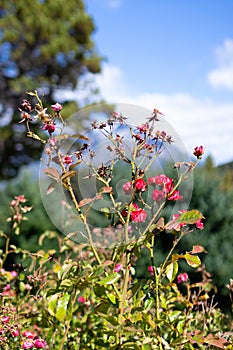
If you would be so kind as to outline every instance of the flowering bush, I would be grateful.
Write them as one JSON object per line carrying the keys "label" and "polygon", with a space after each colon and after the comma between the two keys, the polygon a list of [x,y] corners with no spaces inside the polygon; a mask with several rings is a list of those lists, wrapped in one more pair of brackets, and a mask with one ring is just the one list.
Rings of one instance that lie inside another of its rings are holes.
{"label": "flowering bush", "polygon": [[[166,207],[183,199],[179,186],[195,168],[204,152],[202,146],[195,148],[194,153],[198,162],[180,162],[173,165],[179,172],[176,180],[162,173],[155,174],[153,166],[166,145],[171,145],[173,139],[163,131],[155,130],[160,112],[154,109],[147,122],[135,128],[127,124],[126,119],[122,114],[114,112],[103,121],[93,121],[91,125],[92,133],[99,133],[107,140],[106,149],[112,156],[110,161],[99,164],[89,136],[75,134],[70,137],[78,140],[68,150],[65,146],[68,136],[64,132],[65,123],[61,115],[62,107],[59,103],[52,105],[52,113],[48,112],[36,92],[29,94],[37,100],[34,108],[29,101],[24,100],[20,108],[22,120],[26,124],[27,136],[45,143],[44,172],[51,180],[47,189],[47,195],[56,194],[60,186],[65,192],[66,200],[62,199],[60,207],[70,211],[73,206],[76,214],[69,215],[65,226],[69,228],[75,218],[76,231],[70,231],[64,239],[55,232],[47,231],[39,237],[39,245],[46,247],[46,240],[57,240],[59,251],[42,249],[33,253],[11,244],[9,235],[1,232],[6,245],[1,258],[1,278],[0,282],[2,311],[0,322],[1,335],[0,342],[3,349],[85,349],[182,349],[231,348],[230,322],[214,305],[209,293],[214,291],[209,274],[205,270],[198,255],[206,252],[202,246],[196,245],[189,251],[177,253],[176,249],[183,237],[204,227],[203,216],[197,209],[181,210],[176,213],[166,223],[162,213]],[[88,168],[87,188],[95,178],[97,191],[89,198],[78,198],[75,179],[79,174],[83,178],[82,165]],[[20,234],[18,226],[22,218],[31,208],[21,206],[27,200],[22,196],[18,196],[11,203],[12,214],[10,218],[14,234]],[[160,265],[155,264],[157,236],[167,234],[174,238],[169,252]],[[130,177],[122,184],[119,194],[114,187],[114,175],[117,169],[117,161],[130,168]],[[146,248],[150,257],[150,264],[142,280],[136,278],[135,271],[138,258]],[[202,273],[202,279],[192,284],[187,273],[181,271],[181,260]],[[93,227],[90,223],[93,218],[93,208],[97,208],[101,217],[108,219],[106,227]],[[4,269],[6,259],[11,254],[17,255],[19,263],[10,271]],[[129,131],[131,143],[124,143],[124,134],[120,134],[120,130]],[[30,129],[37,129],[37,122],[41,126],[38,133]],[[46,140],[46,132],[50,138]]]}

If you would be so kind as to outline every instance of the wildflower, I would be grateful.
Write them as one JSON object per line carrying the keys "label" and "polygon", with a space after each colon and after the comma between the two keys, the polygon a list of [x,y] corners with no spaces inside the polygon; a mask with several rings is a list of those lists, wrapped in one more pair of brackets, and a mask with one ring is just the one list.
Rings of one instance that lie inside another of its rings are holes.
{"label": "wildflower", "polygon": [[120,272],[118,271],[122,270],[122,264],[116,264],[115,269],[114,267],[114,272]]}
{"label": "wildflower", "polygon": [[128,181],[130,182],[126,182],[123,186],[123,190],[125,193],[126,194],[130,194],[132,189],[132,181]]}
{"label": "wildflower", "polygon": [[176,190],[170,195],[168,195],[168,200],[170,201],[183,200],[183,196],[180,195],[178,190]]}
{"label": "wildflower", "polygon": [[20,332],[19,329],[14,329],[16,330],[12,330],[11,333],[12,336],[15,337],[19,336]]}
{"label": "wildflower", "polygon": [[[127,217],[128,213],[128,205],[127,207],[123,209],[121,213],[123,217]],[[133,210],[135,210],[139,209],[139,207],[136,203],[132,203]]]}
{"label": "wildflower", "polygon": [[43,130],[47,130],[48,131],[50,136],[51,136],[51,134],[55,131],[55,127],[54,123],[48,122],[44,125]]}
{"label": "wildflower", "polygon": [[149,129],[149,124],[143,124],[139,126],[137,126],[137,130],[138,129],[140,133],[146,133]]}
{"label": "wildflower", "polygon": [[167,189],[173,182],[173,180],[165,175],[166,174],[162,174],[152,177],[150,177],[148,178],[148,182],[151,186],[152,185],[156,184],[155,185],[163,186],[165,185]]}
{"label": "wildflower", "polygon": [[202,230],[204,227],[204,222],[203,224],[202,219],[200,219],[196,222],[195,226],[196,224],[196,228]]}
{"label": "wildflower", "polygon": [[183,282],[186,282],[188,279],[189,278],[187,273],[182,273],[178,275],[177,278],[177,283],[179,284]]}
{"label": "wildflower", "polygon": [[39,338],[35,340],[34,343],[34,347],[39,348],[37,349],[42,349],[46,347],[47,345],[46,341],[40,338]]}
{"label": "wildflower", "polygon": [[68,165],[72,164],[73,161],[69,155],[67,155],[63,157],[63,163]]}
{"label": "wildflower", "polygon": [[10,316],[2,316],[1,321],[5,323],[8,323],[10,320]]}
{"label": "wildflower", "polygon": [[164,192],[163,192],[159,190],[155,189],[154,191],[153,189],[152,195],[152,199],[157,202],[159,202],[163,200],[165,196],[164,197]]}
{"label": "wildflower", "polygon": [[34,347],[34,343],[33,340],[29,339],[28,339],[24,341],[22,345],[22,348],[25,349],[29,349]]}
{"label": "wildflower", "polygon": [[145,181],[141,178],[140,178],[136,180],[134,185],[135,189],[139,192],[143,192],[146,191],[146,187],[147,185]]}
{"label": "wildflower", "polygon": [[51,107],[55,112],[60,112],[62,109],[62,105],[57,102],[57,104],[56,102],[53,106],[52,104]]}
{"label": "wildflower", "polygon": [[131,212],[130,214],[132,221],[137,222],[137,223],[144,222],[146,220],[147,216],[147,212],[144,210],[140,208],[138,209],[137,209]]}
{"label": "wildflower", "polygon": [[154,275],[154,271],[153,266],[148,266],[148,268],[147,268],[150,275],[153,276]]}
{"label": "wildflower", "polygon": [[18,273],[17,272],[13,270],[13,271],[10,272],[12,278],[14,278],[18,276]]}
{"label": "wildflower", "polygon": [[82,296],[80,296],[80,298],[79,296],[77,300],[79,301],[77,302],[84,303],[86,302],[86,298]]}
{"label": "wildflower", "polygon": [[24,331],[22,334],[23,336],[29,339],[34,339],[35,338],[35,334],[33,332],[29,331]]}
{"label": "wildflower", "polygon": [[193,154],[199,159],[201,159],[202,155],[204,154],[204,150],[203,146],[198,146],[194,148],[194,150]]}

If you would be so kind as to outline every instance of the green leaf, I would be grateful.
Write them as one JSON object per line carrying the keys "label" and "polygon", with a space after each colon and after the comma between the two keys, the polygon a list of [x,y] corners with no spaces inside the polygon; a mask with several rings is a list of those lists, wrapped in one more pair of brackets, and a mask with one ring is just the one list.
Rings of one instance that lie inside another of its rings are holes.
{"label": "green leaf", "polygon": [[106,292],[106,294],[109,300],[114,304],[116,304],[116,298],[114,294],[109,292]]}
{"label": "green leaf", "polygon": [[204,218],[201,212],[195,209],[194,210],[188,211],[181,214],[175,221],[181,223],[190,224],[194,224],[199,220],[203,218]]}
{"label": "green leaf", "polygon": [[116,272],[112,273],[108,276],[102,279],[99,283],[101,285],[107,284],[107,285],[115,283],[121,276],[121,275]]}
{"label": "green leaf", "polygon": [[171,282],[175,279],[175,278],[177,274],[178,270],[178,263],[175,261],[173,262],[168,265],[167,264],[166,270],[165,272],[167,277],[170,283]]}
{"label": "green leaf", "polygon": [[187,253],[183,255],[183,258],[186,260],[187,264],[194,268],[198,267],[199,265],[200,267],[201,262],[200,258],[198,256]]}
{"label": "green leaf", "polygon": [[70,318],[71,311],[69,307],[69,310],[68,307],[70,300],[70,294],[66,293],[60,297],[58,298],[57,303],[56,312],[55,317],[61,322],[68,318]]}
{"label": "green leaf", "polygon": [[49,313],[53,316],[55,316],[55,312],[57,300],[58,298],[58,294],[53,294],[55,295],[51,295],[50,297],[47,297],[48,303],[48,309]]}

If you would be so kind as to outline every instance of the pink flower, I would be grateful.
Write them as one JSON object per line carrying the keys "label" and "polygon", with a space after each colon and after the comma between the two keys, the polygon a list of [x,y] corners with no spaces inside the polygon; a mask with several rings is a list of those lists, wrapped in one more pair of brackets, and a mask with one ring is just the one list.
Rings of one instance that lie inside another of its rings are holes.
{"label": "pink flower", "polygon": [[196,222],[195,226],[196,224],[196,228],[201,230],[204,229],[204,222],[203,224],[202,219],[200,219]]}
{"label": "pink flower", "polygon": [[164,198],[165,197],[163,192],[159,190],[155,189],[154,191],[153,189],[152,195],[152,199],[157,202],[159,202],[163,200]]}
{"label": "pink flower", "polygon": [[55,130],[55,125],[52,123],[48,122],[48,123],[44,125],[43,130],[47,130],[48,131],[50,136],[51,136],[51,135]]}
{"label": "pink flower", "polygon": [[178,190],[176,190],[170,195],[168,195],[168,200],[170,201],[183,200],[183,196],[180,195]]}
{"label": "pink flower", "polygon": [[12,288],[11,287],[10,285],[6,285],[4,288],[4,291],[8,291]]}
{"label": "pink flower", "polygon": [[15,337],[19,336],[20,332],[19,329],[14,329],[16,330],[11,331],[12,336]]}
{"label": "pink flower", "polygon": [[25,283],[25,289],[29,291],[30,289],[31,291],[32,287],[31,285],[27,283],[26,285]]}
{"label": "pink flower", "polygon": [[123,190],[125,193],[126,194],[130,194],[132,189],[132,181],[128,181],[130,182],[126,182],[123,186]]}
{"label": "pink flower", "polygon": [[72,163],[73,161],[69,155],[67,155],[63,157],[63,163],[68,165]]}
{"label": "pink flower", "polygon": [[139,126],[137,126],[137,130],[138,129],[140,133],[146,133],[149,129],[149,124],[143,124]]}
{"label": "pink flower", "polygon": [[152,266],[148,266],[148,268],[147,268],[149,273],[150,273],[151,276],[155,275],[154,274],[154,270]]}
{"label": "pink flower", "polygon": [[10,272],[12,278],[19,276],[18,275],[18,273],[17,272],[13,270],[13,271]]}
{"label": "pink flower", "polygon": [[84,303],[87,301],[85,297],[81,296],[80,297],[79,296],[77,300],[79,301],[77,302]]}
{"label": "pink flower", "polygon": [[62,105],[57,102],[57,104],[56,102],[53,106],[52,104],[51,107],[55,112],[60,112],[62,109]]}
{"label": "pink flower", "polygon": [[47,345],[46,341],[42,339],[38,338],[40,339],[36,339],[34,342],[34,347],[39,348],[37,349],[42,349],[46,347]]}
{"label": "pink flower", "polygon": [[35,334],[33,332],[29,331],[24,331],[22,334],[23,336],[29,339],[34,339],[35,338]]}
{"label": "pink flower", "polygon": [[182,273],[178,275],[177,278],[177,283],[179,283],[179,284],[183,282],[186,282],[188,279],[189,278],[187,273]]}
{"label": "pink flower", "polygon": [[144,222],[146,220],[147,216],[147,212],[144,210],[140,208],[141,209],[136,209],[136,210],[131,212],[130,214],[132,221],[140,223],[140,222]]}
{"label": "pink flower", "polygon": [[161,174],[155,177],[154,178],[154,183],[161,186],[173,183],[173,180],[165,175],[163,174]]}
{"label": "pink flower", "polygon": [[10,316],[2,316],[1,321],[5,323],[8,323],[10,320]]}
{"label": "pink flower", "polygon": [[143,192],[146,191],[147,184],[146,183],[142,178],[140,178],[136,180],[134,185],[135,189],[139,192]]}
{"label": "pink flower", "polygon": [[122,270],[122,264],[116,264],[115,269],[114,267],[114,272],[120,272],[118,271]]}
{"label": "pink flower", "polygon": [[25,349],[29,349],[33,347],[34,345],[34,341],[30,339],[28,339],[24,341],[22,345],[22,348]]}
{"label": "pink flower", "polygon": [[204,150],[203,146],[197,146],[199,147],[195,147],[194,150],[193,154],[199,159],[201,159],[202,155],[204,154]]}

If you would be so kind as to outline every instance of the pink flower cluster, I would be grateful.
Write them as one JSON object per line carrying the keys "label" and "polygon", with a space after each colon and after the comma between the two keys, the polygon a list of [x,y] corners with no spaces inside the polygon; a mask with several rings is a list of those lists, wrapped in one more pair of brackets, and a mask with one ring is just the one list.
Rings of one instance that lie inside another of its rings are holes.
{"label": "pink flower cluster", "polygon": [[180,195],[178,190],[174,190],[174,183],[173,179],[170,178],[163,174],[160,174],[160,175],[148,178],[148,183],[153,186],[155,187],[157,184],[158,188],[157,189],[155,188],[152,193],[152,199],[157,202],[160,202],[165,198],[170,201],[174,201],[181,200],[184,198]]}
{"label": "pink flower cluster", "polygon": [[187,273],[182,273],[178,275],[177,278],[177,282],[178,284],[182,283],[187,282],[188,278],[189,278]]}
{"label": "pink flower cluster", "polygon": [[40,338],[37,338],[35,334],[33,332],[29,331],[24,331],[22,334],[23,337],[28,338],[23,341],[22,346],[23,349],[30,349],[34,347],[35,348],[40,349],[44,349],[48,346],[47,345],[46,341]]}
{"label": "pink flower cluster", "polygon": [[[170,201],[174,201],[181,200],[184,198],[180,195],[178,190],[174,190],[174,183],[173,179],[170,178],[163,174],[157,176],[151,177],[148,178],[148,184],[153,186],[155,188],[152,193],[152,199],[157,202],[159,202],[166,198]],[[142,192],[146,191],[147,187],[147,184],[144,179],[140,178],[138,178],[135,182],[133,187],[132,185],[132,181],[126,182],[123,186],[123,190],[127,195],[131,193],[134,187],[135,192]],[[155,186],[159,186],[156,189]]]}
{"label": "pink flower cluster", "polygon": [[[147,187],[147,183],[141,178],[137,178],[134,184],[134,188],[136,192],[142,192],[146,191]],[[126,193],[124,194],[129,194],[131,193],[133,189],[132,185],[132,181],[128,181],[130,182],[126,182],[123,186],[123,191]]]}
{"label": "pink flower cluster", "polygon": [[[130,213],[130,217],[132,221],[139,223],[144,222],[146,220],[147,216],[147,212],[143,209],[139,207],[136,203],[132,203],[132,208]],[[127,217],[128,213],[128,209],[126,208],[121,212],[122,216]]]}

